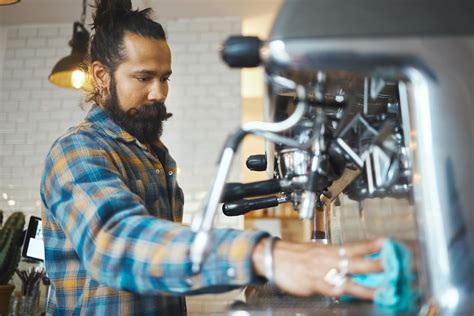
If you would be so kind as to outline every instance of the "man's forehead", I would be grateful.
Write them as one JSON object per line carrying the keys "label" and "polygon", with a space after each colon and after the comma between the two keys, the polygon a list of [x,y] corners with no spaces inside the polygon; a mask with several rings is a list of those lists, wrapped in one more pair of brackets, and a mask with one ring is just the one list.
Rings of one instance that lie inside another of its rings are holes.
{"label": "man's forehead", "polygon": [[171,67],[171,53],[168,45],[166,41],[161,39],[156,39],[148,37],[144,37],[127,31],[124,36],[124,47],[126,51],[126,63],[149,64],[159,64],[166,67],[166,66]]}

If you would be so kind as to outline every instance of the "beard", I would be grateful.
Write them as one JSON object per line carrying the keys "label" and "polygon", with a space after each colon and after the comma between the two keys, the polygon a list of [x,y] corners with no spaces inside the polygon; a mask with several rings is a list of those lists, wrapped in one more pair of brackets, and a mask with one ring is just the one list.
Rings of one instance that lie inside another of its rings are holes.
{"label": "beard", "polygon": [[119,103],[116,88],[116,83],[114,78],[112,75],[109,92],[110,91],[109,99],[107,99],[105,109],[114,122],[121,126],[126,131],[133,136],[138,139],[141,143],[148,144],[155,142],[161,137],[163,130],[163,122],[171,117],[173,113],[168,113],[165,104],[160,102],[154,102],[134,107],[126,111],[123,110]]}

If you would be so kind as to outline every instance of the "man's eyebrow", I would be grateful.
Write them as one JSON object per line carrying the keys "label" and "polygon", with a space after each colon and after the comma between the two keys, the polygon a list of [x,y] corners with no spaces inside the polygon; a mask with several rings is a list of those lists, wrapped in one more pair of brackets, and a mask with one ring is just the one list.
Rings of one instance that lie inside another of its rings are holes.
{"label": "man's eyebrow", "polygon": [[[134,74],[147,75],[151,76],[155,76],[158,75],[158,72],[149,70],[137,70],[139,71],[135,71]],[[163,74],[163,76],[170,76],[172,73],[171,69]]]}

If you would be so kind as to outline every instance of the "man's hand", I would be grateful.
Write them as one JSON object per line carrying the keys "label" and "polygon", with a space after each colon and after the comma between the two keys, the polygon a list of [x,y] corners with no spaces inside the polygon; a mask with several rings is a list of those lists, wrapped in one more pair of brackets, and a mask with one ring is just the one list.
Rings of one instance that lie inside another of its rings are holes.
{"label": "man's hand", "polygon": [[[375,290],[358,285],[348,277],[346,282],[339,289],[323,280],[330,269],[337,268],[341,258],[339,254],[339,246],[310,243],[293,243],[285,241],[278,241],[274,244],[273,253],[273,263],[275,283],[280,289],[289,294],[300,296],[308,296],[319,294],[335,297],[345,294],[364,299],[373,299]],[[368,254],[380,251],[384,241],[380,239],[372,241],[348,244],[344,245],[349,262],[348,269],[348,274],[365,274],[383,271],[382,261],[363,258]],[[264,251],[268,238],[262,240],[257,244],[252,256],[254,266],[258,275],[265,276],[264,257]]]}

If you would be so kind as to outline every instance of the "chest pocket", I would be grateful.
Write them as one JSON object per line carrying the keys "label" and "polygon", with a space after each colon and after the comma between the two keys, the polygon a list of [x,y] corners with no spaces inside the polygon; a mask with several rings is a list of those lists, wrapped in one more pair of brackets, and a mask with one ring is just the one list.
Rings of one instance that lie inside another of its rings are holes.
{"label": "chest pocket", "polygon": [[159,205],[160,196],[164,192],[160,192],[160,188],[158,184],[151,182],[145,183],[141,180],[132,180],[131,190],[140,197],[143,202],[144,202],[148,209],[150,209],[150,206],[156,206],[157,202]]}
{"label": "chest pocket", "polygon": [[174,215],[168,199],[168,193],[165,187],[161,186],[157,183],[147,183],[140,180],[135,180],[135,183],[138,193],[137,193],[145,204],[146,209],[150,215],[155,216],[162,219],[170,220],[174,220],[175,216]]}

